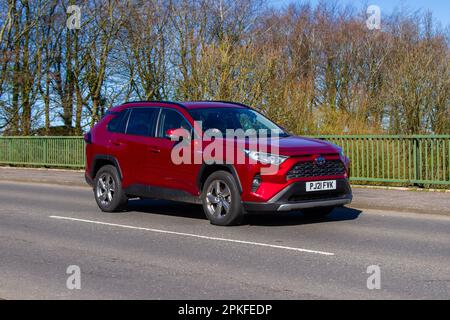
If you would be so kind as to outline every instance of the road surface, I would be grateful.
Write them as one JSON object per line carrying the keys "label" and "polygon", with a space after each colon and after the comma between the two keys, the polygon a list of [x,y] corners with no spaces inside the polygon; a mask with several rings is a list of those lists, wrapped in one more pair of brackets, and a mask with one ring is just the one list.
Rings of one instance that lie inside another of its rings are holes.
{"label": "road surface", "polygon": [[[131,200],[128,212],[109,214],[99,212],[90,188],[0,181],[0,299],[404,299],[450,299],[450,216],[383,210],[341,208],[325,219],[306,219],[300,213],[249,217],[246,224],[238,227],[218,227],[210,225],[199,206],[148,200]],[[70,265],[79,266],[81,289],[69,290],[66,285],[69,276],[66,272]],[[369,290],[367,268],[374,265],[380,267],[380,289]]]}

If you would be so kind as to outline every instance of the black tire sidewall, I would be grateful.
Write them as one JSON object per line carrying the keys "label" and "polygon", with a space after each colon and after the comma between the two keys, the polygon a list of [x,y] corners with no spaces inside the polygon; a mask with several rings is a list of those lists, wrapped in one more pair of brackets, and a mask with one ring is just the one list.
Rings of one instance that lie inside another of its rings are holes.
{"label": "black tire sidewall", "polygon": [[[224,171],[218,171],[211,174],[206,180],[203,186],[202,194],[201,198],[203,207],[205,214],[211,223],[215,225],[226,226],[236,225],[241,223],[243,218],[243,208],[241,200],[241,197],[236,180],[231,173]],[[231,207],[229,212],[224,217],[220,218],[210,215],[207,208],[206,199],[206,191],[213,180],[221,180],[225,182],[228,186],[230,190],[231,194]]]}
{"label": "black tire sidewall", "polygon": [[[102,211],[109,212],[115,212],[121,210],[126,201],[126,199],[122,187],[121,181],[117,170],[114,166],[110,165],[105,165],[98,171],[94,180],[94,196],[98,206]],[[117,189],[114,196],[112,202],[107,206],[103,206],[97,196],[97,186],[98,180],[103,173],[109,173],[112,177],[115,183]]]}

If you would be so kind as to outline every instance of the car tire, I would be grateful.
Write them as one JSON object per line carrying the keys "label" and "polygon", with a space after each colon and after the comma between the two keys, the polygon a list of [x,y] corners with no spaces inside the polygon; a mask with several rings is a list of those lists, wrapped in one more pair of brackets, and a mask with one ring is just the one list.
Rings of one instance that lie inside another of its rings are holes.
{"label": "car tire", "polygon": [[226,171],[218,171],[211,174],[206,180],[203,187],[201,198],[204,211],[211,224],[215,225],[224,226],[238,225],[242,223],[244,216],[244,211],[238,186],[236,181],[232,174]]}
{"label": "car tire", "polygon": [[122,188],[121,179],[120,179],[118,171],[116,167],[111,165],[105,165],[99,169],[94,180],[94,193],[95,199],[100,209],[105,212],[115,212],[120,211],[124,208],[126,204],[128,199]]}
{"label": "car tire", "polygon": [[303,209],[302,212],[305,216],[310,218],[319,217],[324,217],[330,214],[335,208],[336,207],[317,207],[315,208],[311,208]]}

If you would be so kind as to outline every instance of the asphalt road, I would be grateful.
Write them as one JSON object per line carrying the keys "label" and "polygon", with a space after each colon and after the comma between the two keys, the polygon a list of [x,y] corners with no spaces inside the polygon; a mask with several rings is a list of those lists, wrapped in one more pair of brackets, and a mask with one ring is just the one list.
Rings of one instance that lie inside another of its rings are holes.
{"label": "asphalt road", "polygon": [[[249,217],[247,224],[237,227],[214,227],[204,218],[201,207],[160,201],[130,201],[129,212],[106,214],[97,209],[91,190],[87,188],[0,181],[0,299],[269,299],[450,299],[450,217],[430,214],[344,208],[337,210],[327,219],[307,219],[298,213],[283,215],[257,216]],[[81,290],[70,290],[66,288],[67,267],[75,264],[81,268]],[[381,273],[381,289],[368,290],[367,285],[367,266],[379,265]]]}

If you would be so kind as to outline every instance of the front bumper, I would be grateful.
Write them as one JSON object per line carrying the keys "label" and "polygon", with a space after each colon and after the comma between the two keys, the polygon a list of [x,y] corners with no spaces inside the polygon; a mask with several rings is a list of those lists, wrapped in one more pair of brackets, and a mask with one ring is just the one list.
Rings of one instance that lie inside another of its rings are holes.
{"label": "front bumper", "polygon": [[347,179],[336,179],[336,190],[319,191],[311,192],[306,192],[306,182],[296,182],[289,185],[278,193],[267,202],[243,202],[243,205],[246,211],[253,212],[265,212],[284,211],[299,210],[307,208],[340,206],[351,203],[352,199],[352,193],[351,188]]}

